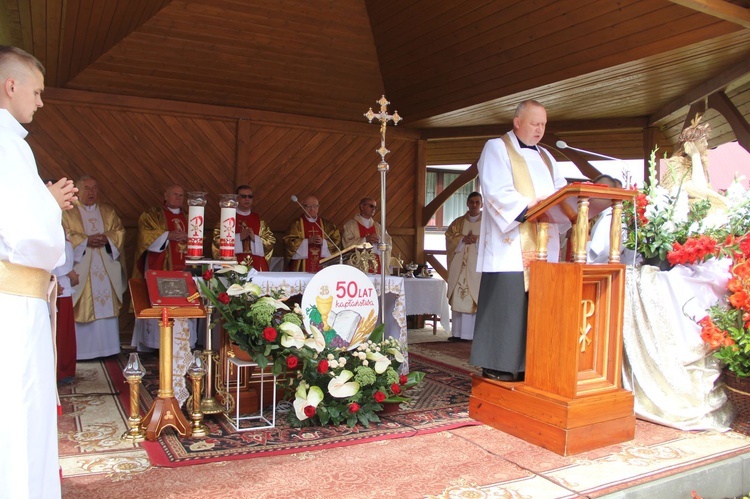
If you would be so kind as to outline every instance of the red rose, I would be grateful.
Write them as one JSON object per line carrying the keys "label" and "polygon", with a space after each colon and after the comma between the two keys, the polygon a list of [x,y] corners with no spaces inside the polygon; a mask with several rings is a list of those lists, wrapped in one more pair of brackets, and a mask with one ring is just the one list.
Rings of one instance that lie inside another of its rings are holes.
{"label": "red rose", "polygon": [[383,402],[386,398],[386,394],[381,391],[376,391],[373,396],[375,401],[378,403],[379,403]]}
{"label": "red rose", "polygon": [[317,370],[320,374],[324,374],[328,372],[329,366],[328,360],[324,359],[318,363]]}
{"label": "red rose", "polygon": [[399,395],[400,394],[402,390],[400,385],[396,383],[393,383],[390,388],[392,393],[395,395]]}
{"label": "red rose", "polygon": [[405,375],[400,375],[399,377],[399,381],[400,385],[404,385],[407,384],[408,380],[408,377]]}
{"label": "red rose", "polygon": [[287,367],[291,369],[293,369],[297,367],[299,362],[299,360],[296,356],[292,355],[291,355],[286,359],[287,363]]}
{"label": "red rose", "polygon": [[211,268],[203,273],[202,278],[206,281],[208,281],[212,279],[213,275],[213,271]]}
{"label": "red rose", "polygon": [[266,341],[273,342],[277,337],[277,332],[275,328],[269,326],[269,327],[264,328],[263,333],[263,337]]}
{"label": "red rose", "polygon": [[314,417],[316,412],[316,408],[310,405],[304,407],[304,414],[309,418],[310,418]]}
{"label": "red rose", "polygon": [[358,412],[360,409],[360,405],[355,402],[351,402],[348,407],[348,411],[353,414],[354,413]]}
{"label": "red rose", "polygon": [[229,304],[229,303],[231,299],[229,295],[225,292],[221,292],[217,297],[218,301],[224,304]]}

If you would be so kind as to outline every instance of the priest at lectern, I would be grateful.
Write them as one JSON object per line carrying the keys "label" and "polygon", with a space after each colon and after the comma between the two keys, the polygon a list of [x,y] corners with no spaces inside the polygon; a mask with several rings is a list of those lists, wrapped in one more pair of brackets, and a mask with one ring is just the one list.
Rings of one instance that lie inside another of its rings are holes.
{"label": "priest at lectern", "polygon": [[[487,378],[504,381],[520,381],[524,379],[528,298],[528,268],[535,255],[536,241],[536,223],[526,223],[526,214],[529,208],[567,184],[566,179],[562,176],[552,155],[537,145],[543,137],[547,120],[546,110],[538,101],[526,100],[518,105],[513,120],[513,130],[501,137],[489,140],[485,145],[478,162],[479,178],[484,201],[484,209],[481,225],[477,270],[482,272],[475,330],[470,360],[471,364],[482,367],[482,375]],[[557,263],[559,252],[559,231],[568,229],[550,223],[549,232],[548,261]]]}

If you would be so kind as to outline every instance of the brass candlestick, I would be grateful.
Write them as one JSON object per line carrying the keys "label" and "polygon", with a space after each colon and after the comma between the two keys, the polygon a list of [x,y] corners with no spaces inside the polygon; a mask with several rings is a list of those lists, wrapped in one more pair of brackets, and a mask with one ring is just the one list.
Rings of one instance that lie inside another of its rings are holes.
{"label": "brass candlestick", "polygon": [[206,367],[200,351],[196,350],[193,355],[193,359],[188,369],[188,374],[193,382],[192,399],[192,409],[190,412],[190,417],[192,421],[192,436],[200,438],[208,435],[208,428],[203,422],[204,415],[201,409],[201,382],[206,374]]}
{"label": "brass candlestick", "polygon": [[130,441],[134,443],[143,441],[145,438],[145,432],[141,426],[142,419],[139,408],[139,390],[143,377],[147,373],[141,362],[137,353],[130,353],[129,361],[123,371],[123,373],[130,387],[130,415],[128,419],[129,430],[122,435],[122,439]]}
{"label": "brass candlestick", "polygon": [[217,414],[223,412],[224,408],[218,403],[214,397],[214,381],[216,376],[214,371],[217,364],[218,358],[212,346],[212,332],[211,321],[214,308],[209,300],[205,300],[206,318],[205,345],[205,349],[203,353],[205,357],[205,384],[204,397],[201,401],[201,412],[204,414]]}

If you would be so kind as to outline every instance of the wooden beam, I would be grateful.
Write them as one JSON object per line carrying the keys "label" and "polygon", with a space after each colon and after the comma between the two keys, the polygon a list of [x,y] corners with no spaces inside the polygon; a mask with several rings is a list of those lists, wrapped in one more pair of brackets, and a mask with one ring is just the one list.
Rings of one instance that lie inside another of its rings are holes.
{"label": "wooden beam", "polygon": [[422,211],[422,227],[426,227],[431,218],[450,196],[459,190],[465,184],[477,177],[478,173],[477,162],[474,162],[468,169],[463,172],[439,193]]}
{"label": "wooden beam", "polygon": [[750,58],[744,58],[726,70],[709,79],[683,94],[654,113],[648,119],[648,126],[653,126],[658,124],[683,108],[707,97],[711,94],[718,91],[723,90],[734,81],[750,73]]}
{"label": "wooden beam", "polygon": [[737,24],[746,28],[750,28],[750,9],[748,9],[724,0],[670,0],[674,3],[712,16],[723,20]]}
{"label": "wooden beam", "polygon": [[709,106],[722,114],[730,125],[740,145],[750,153],[750,125],[741,113],[724,92],[718,92],[709,96],[708,101]]}
{"label": "wooden beam", "polygon": [[[546,129],[547,133],[592,132],[631,130],[641,130],[648,125],[648,117],[636,117],[632,118],[623,118],[580,120],[562,121],[548,123]],[[502,135],[512,128],[512,122],[481,126],[461,127],[428,128],[421,130],[421,138],[428,140],[459,138],[472,138],[497,137]]]}

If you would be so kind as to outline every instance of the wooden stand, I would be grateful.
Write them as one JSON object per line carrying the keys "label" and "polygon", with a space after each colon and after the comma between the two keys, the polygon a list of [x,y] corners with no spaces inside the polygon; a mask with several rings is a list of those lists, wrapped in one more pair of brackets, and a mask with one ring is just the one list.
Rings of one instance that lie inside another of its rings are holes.
{"label": "wooden stand", "polygon": [[[579,183],[562,189],[529,212],[528,219],[538,221],[540,237],[536,261],[531,262],[530,274],[525,383],[497,382],[473,375],[469,412],[471,417],[520,438],[563,455],[574,454],[633,439],[635,430],[634,397],[621,384],[622,350],[622,323],[626,266],[619,264],[621,201],[633,196],[629,191]],[[588,217],[598,213],[609,205],[613,205],[610,263],[601,265],[585,265],[585,234],[583,227],[588,227]],[[577,234],[573,263],[546,263],[546,225],[560,221],[560,216],[575,220]]]}
{"label": "wooden stand", "polygon": [[145,428],[147,441],[155,441],[163,429],[169,426],[173,427],[180,435],[189,437],[192,433],[191,426],[182,411],[179,403],[175,397],[172,383],[173,337],[173,330],[174,320],[168,317],[168,313],[172,313],[174,317],[185,318],[192,318],[205,317],[205,309],[201,307],[151,307],[145,280],[134,278],[129,281],[129,285],[134,308],[135,316],[142,319],[152,319],[160,316],[159,387],[158,395],[141,423],[141,427]]}

